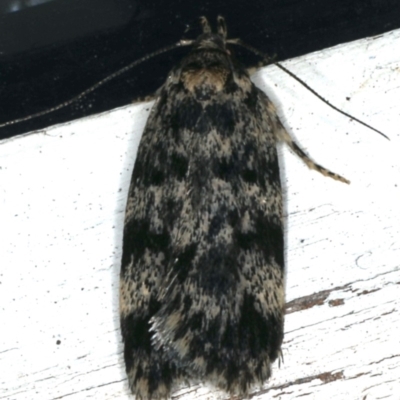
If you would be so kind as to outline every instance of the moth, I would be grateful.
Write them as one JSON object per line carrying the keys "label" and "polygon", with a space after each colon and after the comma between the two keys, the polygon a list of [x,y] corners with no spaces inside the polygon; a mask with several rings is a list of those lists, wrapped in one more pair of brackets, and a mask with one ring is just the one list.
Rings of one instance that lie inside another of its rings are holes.
{"label": "moth", "polygon": [[283,141],[311,168],[338,181],[349,183],[346,179],[313,162],[292,139],[278,118],[274,105],[265,94],[251,82],[248,72],[231,55],[225,20],[219,16],[217,33],[213,33],[207,20],[201,18],[203,32],[193,44],[190,52],[169,74],[152,109],[141,139],[127,200],[120,279],[120,315],[126,367],[130,389],[141,400],[169,398],[174,387],[186,382],[207,382],[233,395],[245,396],[253,386],[263,384],[271,375],[271,364],[280,356],[284,330],[284,225],[282,207],[282,194],[276,145]]}
{"label": "moth", "polygon": [[[219,16],[217,33],[213,33],[207,20],[204,16],[201,20],[203,32],[196,40],[166,47],[129,64],[71,99],[44,111],[0,124],[0,128],[44,115],[70,105],[131,68],[152,57],[181,45],[192,44],[192,50],[169,74],[152,109],[140,143],[127,200],[120,279],[120,315],[126,368],[131,392],[143,400],[170,398],[172,390],[183,383],[207,382],[233,395],[246,396],[254,386],[263,384],[271,375],[271,364],[280,357],[284,332],[285,274],[282,195],[276,144],[285,142],[308,166],[324,175],[345,183],[350,181],[313,162],[290,136],[278,118],[275,107],[268,97],[251,82],[248,72],[232,55],[227,45],[241,43],[236,39],[228,39],[225,21]],[[274,64],[280,68],[337,111],[386,137],[383,133],[333,106],[278,62]]]}

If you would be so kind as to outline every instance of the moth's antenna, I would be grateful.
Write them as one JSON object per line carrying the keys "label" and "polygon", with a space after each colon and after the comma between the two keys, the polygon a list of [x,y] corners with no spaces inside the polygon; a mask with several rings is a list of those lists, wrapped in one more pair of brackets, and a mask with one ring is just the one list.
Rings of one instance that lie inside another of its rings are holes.
{"label": "moth's antenna", "polygon": [[241,46],[258,55],[262,57],[264,61],[268,64],[273,64],[282,70],[298,82],[318,98],[330,107],[341,114],[350,118],[362,125],[376,132],[384,137],[390,141],[389,137],[380,131],[357,118],[343,111],[332,104],[327,100],[320,95],[306,83],[285,67],[281,63],[277,62],[273,62],[272,59],[257,49],[251,46],[239,39],[231,39],[226,41],[229,43]]}
{"label": "moth's antenna", "polygon": [[67,106],[79,100],[85,96],[99,88],[101,86],[136,66],[145,61],[151,58],[169,51],[179,47],[185,46],[192,45],[194,41],[192,40],[182,40],[174,44],[164,47],[144,56],[128,65],[122,68],[108,76],[74,97],[62,103],[43,111],[38,112],[27,116],[10,121],[6,122],[0,124],[0,128],[22,122],[30,120],[34,118],[42,116],[58,110]]}
{"label": "moth's antenna", "polygon": [[333,109],[338,112],[352,119],[362,125],[376,132],[384,137],[390,141],[389,137],[384,134],[380,131],[355,117],[343,111],[332,104],[320,95],[308,85],[294,74],[282,65],[281,64],[277,62],[275,65],[292,77],[294,79],[300,83],[313,94]]}
{"label": "moth's antenna", "polygon": [[273,63],[273,58],[270,57],[256,48],[244,42],[240,39],[239,38],[235,38],[233,39],[228,39],[226,42],[230,44],[238,45],[243,47],[257,55],[261,57],[266,65],[269,64]]}

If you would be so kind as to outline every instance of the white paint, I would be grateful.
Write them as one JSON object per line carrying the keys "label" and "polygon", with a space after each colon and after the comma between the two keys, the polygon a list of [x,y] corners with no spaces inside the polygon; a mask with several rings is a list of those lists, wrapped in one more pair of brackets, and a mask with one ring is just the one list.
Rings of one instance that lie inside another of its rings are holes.
{"label": "white paint", "polygon": [[[351,180],[351,185],[341,184],[310,170],[286,148],[282,150],[282,178],[286,196],[287,226],[287,301],[327,290],[321,304],[287,315],[283,366],[275,365],[272,378],[253,399],[307,399],[400,399],[399,285],[400,281],[400,155],[399,115],[400,81],[400,31],[344,45],[288,61],[285,65],[335,105],[373,125],[390,136],[390,141],[334,112],[273,65],[258,72],[255,80],[277,104],[284,122],[306,151],[319,163]],[[0,142],[0,322],[0,399],[20,400],[91,399],[130,399],[124,369],[118,317],[118,278],[125,202],[136,151],[151,103],[132,106]],[[174,399],[216,399],[206,387],[197,386],[175,392]],[[339,299],[344,304],[333,307],[328,302]],[[337,378],[324,383],[329,375]]]}

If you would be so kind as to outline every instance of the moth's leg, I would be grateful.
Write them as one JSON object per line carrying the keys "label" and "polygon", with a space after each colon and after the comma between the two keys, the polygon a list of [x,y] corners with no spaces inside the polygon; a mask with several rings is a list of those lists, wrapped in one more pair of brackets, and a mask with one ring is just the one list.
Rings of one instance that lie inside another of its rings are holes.
{"label": "moth's leg", "polygon": [[351,182],[343,177],[329,170],[314,162],[299,146],[292,138],[287,131],[279,119],[277,115],[275,107],[271,101],[266,97],[266,103],[273,127],[273,129],[275,136],[278,141],[285,142],[300,159],[311,169],[313,169],[319,172],[323,175],[342,182],[349,184]]}

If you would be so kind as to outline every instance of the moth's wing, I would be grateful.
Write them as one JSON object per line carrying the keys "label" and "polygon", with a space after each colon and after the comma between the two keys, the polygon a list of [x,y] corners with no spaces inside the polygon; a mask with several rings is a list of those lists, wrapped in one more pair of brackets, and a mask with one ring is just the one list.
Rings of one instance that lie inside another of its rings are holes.
{"label": "moth's wing", "polygon": [[[166,100],[166,91],[161,91],[160,97],[155,103],[142,136],[134,168],[128,196],[124,228],[123,251],[120,281],[120,308],[121,328],[124,344],[124,357],[131,390],[137,397],[145,399],[169,398],[171,386],[187,378],[187,373],[179,366],[179,360],[171,360],[165,357],[162,351],[157,350],[152,346],[149,319],[162,307],[158,297],[162,284],[166,277],[171,248],[171,235],[169,229],[175,214],[179,214],[182,203],[179,193],[181,186],[179,160],[172,134],[165,126],[170,104]],[[175,149],[175,156],[170,157],[171,149]],[[169,164],[167,160],[172,160]]]}
{"label": "moth's wing", "polygon": [[270,364],[278,357],[283,337],[284,291],[284,255],[281,188],[275,136],[265,96],[254,86],[245,103],[242,96],[218,100],[200,113],[192,136],[188,172],[186,176],[182,210],[176,219],[170,245],[172,250],[168,274],[158,298],[162,305],[150,322],[155,333],[153,343],[172,360],[180,360],[193,374],[212,381],[218,386],[233,393],[246,393],[252,384],[264,382],[270,375]]}

